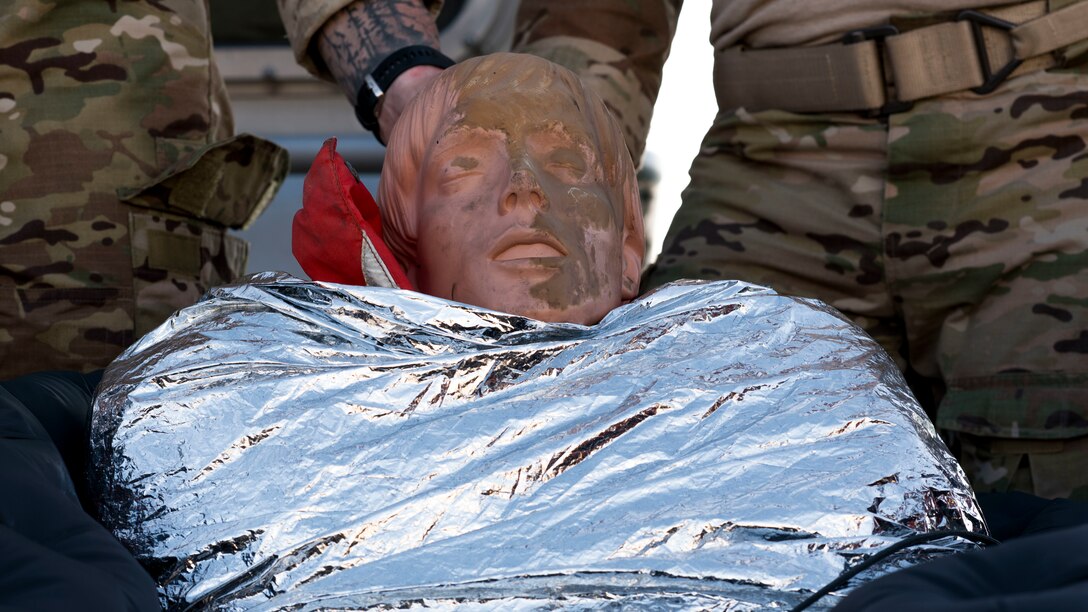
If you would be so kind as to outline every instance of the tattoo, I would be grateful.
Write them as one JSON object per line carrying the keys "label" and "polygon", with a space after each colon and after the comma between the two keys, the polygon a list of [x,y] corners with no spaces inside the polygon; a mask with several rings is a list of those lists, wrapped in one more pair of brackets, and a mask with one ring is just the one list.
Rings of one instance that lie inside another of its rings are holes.
{"label": "tattoo", "polygon": [[356,96],[365,79],[388,55],[401,48],[413,45],[425,45],[439,49],[439,38],[434,16],[421,0],[358,0],[340,11],[325,24],[317,37],[318,50],[332,75],[344,90],[352,104],[356,103]]}

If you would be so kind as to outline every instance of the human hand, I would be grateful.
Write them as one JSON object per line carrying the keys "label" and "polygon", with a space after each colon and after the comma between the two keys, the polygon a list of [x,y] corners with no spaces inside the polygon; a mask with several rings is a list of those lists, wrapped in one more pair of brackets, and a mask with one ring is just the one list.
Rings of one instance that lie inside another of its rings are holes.
{"label": "human hand", "polygon": [[421,65],[410,68],[397,77],[387,89],[379,101],[376,109],[376,113],[379,123],[379,129],[382,142],[388,142],[388,138],[392,131],[393,127],[403,111],[416,95],[427,88],[443,69],[435,66]]}

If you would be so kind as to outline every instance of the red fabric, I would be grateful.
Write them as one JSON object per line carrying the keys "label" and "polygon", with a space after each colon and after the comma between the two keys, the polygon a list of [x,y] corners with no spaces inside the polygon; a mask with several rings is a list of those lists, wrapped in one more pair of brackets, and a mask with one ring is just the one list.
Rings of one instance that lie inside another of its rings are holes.
{"label": "red fabric", "polygon": [[303,191],[303,207],[294,216],[292,234],[292,252],[302,268],[313,280],[357,285],[382,284],[377,278],[368,283],[363,271],[362,258],[363,248],[371,249],[381,260],[389,271],[392,283],[401,288],[412,289],[411,283],[383,240],[379,208],[365,186],[358,181],[343,159],[335,150],[336,138],[330,138],[323,145],[305,179]]}

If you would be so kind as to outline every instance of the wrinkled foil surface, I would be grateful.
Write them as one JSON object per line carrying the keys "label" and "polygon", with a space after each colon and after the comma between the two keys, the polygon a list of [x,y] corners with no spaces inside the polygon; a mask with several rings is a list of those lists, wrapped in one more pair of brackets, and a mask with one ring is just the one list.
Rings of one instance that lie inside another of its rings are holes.
{"label": "wrinkled foil surface", "polygon": [[[266,272],[237,285],[216,289],[137,342],[108,369],[96,400],[91,436],[96,485],[105,522],[157,578],[164,603],[175,609],[553,608],[758,609],[790,607],[872,553],[914,533],[950,529],[986,530],[966,479],[880,347],[829,307],[739,282],[676,283],[616,310],[598,325],[548,324],[399,290],[314,283]],[[863,576],[873,576],[973,545],[951,536],[926,547],[909,549]]]}

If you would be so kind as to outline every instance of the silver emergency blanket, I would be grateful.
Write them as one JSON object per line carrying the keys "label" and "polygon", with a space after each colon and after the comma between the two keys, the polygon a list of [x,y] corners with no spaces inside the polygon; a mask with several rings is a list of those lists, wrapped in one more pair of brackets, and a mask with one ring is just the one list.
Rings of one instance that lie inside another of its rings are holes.
{"label": "silver emergency blanket", "polygon": [[[400,290],[320,284],[266,272],[236,286],[216,289],[136,343],[109,368],[98,393],[93,420],[93,459],[104,519],[158,580],[167,606],[238,610],[407,608],[520,609],[758,609],[793,605],[875,551],[920,531],[985,528],[969,486],[883,350],[829,307],[739,282],[675,283],[614,311],[598,325],[548,324]],[[870,576],[973,545],[949,536],[931,546],[905,551]]]}

